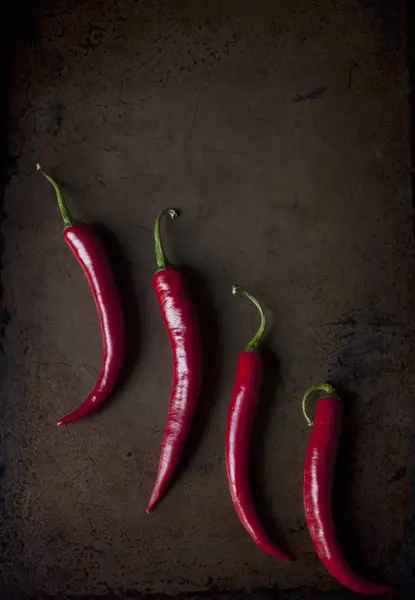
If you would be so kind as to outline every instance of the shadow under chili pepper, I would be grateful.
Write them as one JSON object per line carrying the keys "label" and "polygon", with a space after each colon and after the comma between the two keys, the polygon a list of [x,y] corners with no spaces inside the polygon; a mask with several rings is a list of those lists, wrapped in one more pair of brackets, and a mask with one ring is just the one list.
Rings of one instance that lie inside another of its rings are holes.
{"label": "shadow under chili pepper", "polygon": [[178,471],[172,483],[172,487],[183,471],[188,467],[189,463],[196,452],[203,437],[203,433],[208,426],[211,419],[215,402],[215,397],[221,377],[223,360],[221,326],[215,306],[215,297],[206,280],[199,272],[189,267],[180,266],[188,288],[190,297],[194,303],[198,317],[203,348],[203,378],[201,391],[189,435],[183,451],[182,457]]}
{"label": "shadow under chili pepper", "polygon": [[334,381],[328,381],[337,391],[342,401],[343,409],[343,420],[336,463],[332,497],[333,517],[340,546],[348,562],[355,572],[364,577],[377,581],[386,579],[380,571],[381,565],[377,565],[375,569],[370,569],[361,550],[359,539],[360,534],[355,525],[358,508],[355,503],[351,491],[353,487],[356,465],[356,459],[360,448],[355,444],[359,425],[356,413],[356,407],[359,402],[359,395]]}
{"label": "shadow under chili pepper", "polygon": [[133,370],[139,359],[141,346],[139,333],[141,329],[139,315],[139,301],[134,288],[134,280],[130,263],[126,255],[124,248],[115,234],[104,226],[99,224],[94,224],[93,229],[103,244],[109,261],[120,296],[122,309],[125,321],[125,356],[122,369],[117,381],[116,387],[108,401],[102,406],[100,410],[104,410],[116,401],[116,393],[119,388],[125,384]]}
{"label": "shadow under chili pepper", "polygon": [[[250,449],[250,476],[251,486],[254,503],[261,521],[273,542],[286,553],[291,554],[282,531],[278,525],[278,515],[272,515],[265,499],[264,491],[266,484],[263,479],[261,471],[258,467],[258,458],[264,455],[264,441],[268,424],[270,419],[272,404],[276,396],[276,392],[281,381],[279,359],[270,347],[266,346],[266,338],[265,343],[261,345],[260,352],[263,362],[264,371],[262,388],[253,425]],[[284,467],[281,461],[280,467],[281,471],[281,481]]]}

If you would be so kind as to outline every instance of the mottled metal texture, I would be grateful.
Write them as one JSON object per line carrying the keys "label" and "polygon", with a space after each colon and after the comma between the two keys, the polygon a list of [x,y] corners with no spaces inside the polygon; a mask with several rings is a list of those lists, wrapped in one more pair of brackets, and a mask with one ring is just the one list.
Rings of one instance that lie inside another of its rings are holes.
{"label": "mottled metal texture", "polygon": [[[1,408],[0,575],[1,584],[26,596],[137,597],[143,594],[185,594],[268,587],[275,598],[279,588],[330,589],[336,585],[319,562],[306,529],[302,503],[302,471],[309,432],[301,414],[300,395],[309,384],[328,379],[341,390],[345,404],[345,424],[336,483],[335,510],[342,545],[355,568],[372,579],[388,579],[399,553],[409,513],[414,340],[414,257],[409,148],[408,74],[405,62],[405,17],[401,3],[350,0],[182,2],[112,0],[72,2],[44,0],[19,13],[22,29],[13,54],[9,98],[9,183],[4,200],[3,304]],[[156,472],[171,383],[171,352],[150,282],[155,266],[152,232],[154,217],[165,206],[176,206],[183,213],[173,227],[166,223],[166,242],[172,261],[187,268],[201,315],[207,355],[207,377],[182,473],[152,516],[144,514]],[[74,426],[56,429],[57,418],[77,405],[93,386],[100,363],[101,343],[97,315],[82,273],[63,241],[61,221],[52,191],[35,169],[37,162],[57,176],[75,216],[100,226],[120,283],[129,325],[128,360],[120,390],[102,412]],[[237,357],[257,327],[257,315],[231,295],[231,283],[246,285],[270,309],[266,356],[267,376],[253,439],[253,484],[260,512],[271,534],[298,559],[294,565],[283,565],[258,550],[235,517],[227,487],[223,452],[226,420]]]}

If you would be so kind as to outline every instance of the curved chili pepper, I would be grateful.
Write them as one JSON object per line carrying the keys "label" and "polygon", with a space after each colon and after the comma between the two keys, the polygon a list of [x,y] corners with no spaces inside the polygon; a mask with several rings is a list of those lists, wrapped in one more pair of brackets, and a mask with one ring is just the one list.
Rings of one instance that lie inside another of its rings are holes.
{"label": "curved chili pepper", "polygon": [[176,471],[189,430],[199,396],[202,379],[202,347],[196,311],[188,293],[185,281],[180,271],[169,264],[163,250],[160,231],[160,221],[166,213],[174,220],[179,216],[175,209],[164,209],[155,221],[155,248],[158,270],[153,277],[153,286],[156,292],[163,318],[168,334],[173,355],[174,374],[173,385],[169,403],[168,414],[156,480],[147,510],[148,514],[165,493]]}
{"label": "curved chili pepper", "polygon": [[99,240],[89,227],[81,223],[74,223],[65,202],[61,191],[57,183],[37,165],[37,168],[53,186],[55,190],[60,211],[64,222],[64,238],[83,270],[88,282],[98,311],[103,341],[103,355],[100,374],[93,390],[78,408],[60,420],[57,425],[65,425],[79,420],[94,412],[106,400],[113,390],[122,366],[125,350],[125,339],[124,320],[119,295],[111,269],[104,248]]}
{"label": "curved chili pepper", "polygon": [[[332,488],[338,444],[342,421],[342,404],[333,387],[328,384],[319,384],[308,389],[304,395],[302,405],[304,415],[308,423],[313,429],[309,443],[306,458],[304,474],[304,506],[307,523],[314,546],[320,559],[333,577],[346,587],[355,592],[368,595],[390,594],[396,591],[393,587],[385,585],[379,585],[366,580],[354,572],[348,564],[343,554],[336,536],[331,506]],[[316,392],[320,392],[314,423],[307,414],[306,405],[309,396]]]}
{"label": "curved chili pepper", "polygon": [[238,361],[236,379],[234,385],[228,419],[226,439],[226,457],[227,473],[231,497],[237,514],[242,524],[259,547],[269,554],[283,561],[291,562],[292,558],[279,549],[270,539],[261,522],[255,508],[249,483],[249,446],[253,422],[261,388],[263,375],[263,362],[258,347],[264,332],[266,323],[264,311],[258,301],[243,288],[239,286],[232,286],[233,294],[240,290],[257,307],[261,319],[259,329],[240,356]]}

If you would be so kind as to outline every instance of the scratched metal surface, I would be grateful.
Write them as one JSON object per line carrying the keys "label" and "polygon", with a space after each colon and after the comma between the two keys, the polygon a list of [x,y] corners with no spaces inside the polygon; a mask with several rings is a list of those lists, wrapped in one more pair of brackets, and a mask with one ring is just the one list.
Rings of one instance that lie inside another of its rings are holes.
{"label": "scratched metal surface", "polygon": [[[409,153],[409,112],[403,11],[378,9],[386,3],[324,0],[312,9],[306,0],[267,2],[180,3],[87,0],[69,5],[63,1],[34,3],[13,57],[10,124],[13,171],[4,199],[3,306],[1,412],[1,584],[24,594],[98,595],[205,592],[259,587],[331,589],[335,585],[317,559],[306,531],[301,499],[302,469],[308,434],[299,406],[301,393],[311,382],[329,379],[344,392],[346,414],[335,499],[339,532],[351,562],[367,575],[381,579],[391,573],[401,545],[409,511],[413,336],[412,275],[414,270]],[[182,474],[153,516],[144,514],[155,475],[171,380],[170,351],[150,282],[155,265],[151,231],[155,214],[169,204],[181,209],[182,217],[164,231],[171,259],[186,266],[202,317],[207,353],[207,380]],[[130,328],[129,357],[121,388],[104,411],[78,425],[58,430],[54,422],[90,392],[100,363],[100,339],[97,316],[82,274],[62,239],[62,228],[52,191],[34,169],[37,161],[56,175],[76,216],[100,226],[120,282]],[[266,353],[268,375],[255,429],[253,481],[262,516],[275,538],[298,558],[288,567],[259,552],[233,515],[224,469],[224,432],[236,358],[258,323],[256,313],[245,301],[230,294],[233,281],[247,286],[271,309]]]}

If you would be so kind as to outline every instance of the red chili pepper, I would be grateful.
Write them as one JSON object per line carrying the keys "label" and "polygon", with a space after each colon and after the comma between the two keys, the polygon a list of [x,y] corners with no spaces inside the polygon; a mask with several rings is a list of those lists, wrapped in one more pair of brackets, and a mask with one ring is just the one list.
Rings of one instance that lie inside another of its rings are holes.
{"label": "red chili pepper", "polygon": [[175,209],[164,209],[155,221],[155,248],[158,270],[153,277],[153,286],[156,292],[163,318],[169,337],[173,355],[174,373],[173,386],[170,398],[167,421],[164,436],[156,481],[147,510],[149,513],[165,493],[176,471],[189,430],[199,396],[202,379],[202,347],[196,311],[188,293],[185,281],[180,271],[169,264],[163,250],[160,231],[160,220],[167,213],[173,220],[179,216]]}
{"label": "red chili pepper", "polygon": [[[348,564],[342,552],[336,535],[331,506],[332,488],[338,444],[342,421],[342,404],[333,387],[328,384],[319,384],[309,388],[304,395],[302,405],[304,415],[308,423],[313,429],[308,447],[305,465],[304,478],[304,505],[306,518],[313,543],[320,559],[333,577],[346,587],[355,592],[368,595],[390,594],[396,591],[393,587],[385,585],[379,585],[366,580],[355,573]],[[314,392],[324,393],[318,401],[314,423],[307,414],[306,405],[309,396]]]}
{"label": "red chili pepper", "polygon": [[83,223],[74,223],[65,202],[61,191],[57,183],[37,165],[38,169],[54,187],[61,214],[64,222],[64,239],[81,265],[89,284],[98,311],[103,340],[103,355],[101,369],[96,385],[90,394],[78,408],[58,422],[58,426],[75,422],[91,414],[106,400],[113,390],[122,366],[125,350],[125,341],[124,320],[119,295],[111,269],[104,249],[101,243],[94,233]]}
{"label": "red chili pepper", "polygon": [[261,356],[258,351],[258,347],[264,332],[266,323],[264,311],[258,301],[243,288],[239,286],[233,286],[233,294],[240,290],[258,308],[261,320],[259,329],[240,356],[238,361],[236,378],[233,390],[228,419],[226,441],[226,455],[227,473],[232,501],[240,521],[252,538],[262,550],[283,561],[291,562],[292,558],[279,549],[270,539],[261,522],[255,508],[249,483],[249,448],[252,426],[262,384],[263,366]]}

